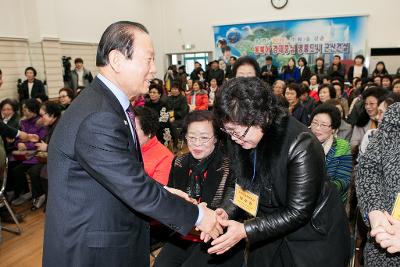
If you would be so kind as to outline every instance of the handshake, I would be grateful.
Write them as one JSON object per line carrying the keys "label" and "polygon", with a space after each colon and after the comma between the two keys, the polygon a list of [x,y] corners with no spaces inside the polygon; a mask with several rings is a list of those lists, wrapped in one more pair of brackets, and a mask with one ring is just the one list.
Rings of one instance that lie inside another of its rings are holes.
{"label": "handshake", "polygon": [[[208,208],[206,202],[199,203],[184,192],[173,188],[165,187],[169,192],[181,197],[187,201],[199,206],[199,208],[203,210],[203,216],[196,228],[197,230],[201,231],[200,237],[205,243],[213,239],[211,243],[212,247],[208,249],[208,253],[213,254],[223,254],[231,248],[241,240],[247,237],[243,222],[242,224],[233,220],[229,220],[228,215],[224,209],[220,208],[213,210]],[[227,231],[224,233],[224,228]]]}

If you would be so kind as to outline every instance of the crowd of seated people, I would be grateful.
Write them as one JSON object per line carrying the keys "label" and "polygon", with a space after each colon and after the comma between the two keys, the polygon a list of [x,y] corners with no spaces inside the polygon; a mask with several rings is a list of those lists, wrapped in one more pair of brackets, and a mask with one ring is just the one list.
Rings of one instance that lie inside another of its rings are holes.
{"label": "crowd of seated people", "polygon": [[[237,58],[231,57],[229,62],[212,61],[204,70],[198,61],[190,76],[183,67],[170,66],[163,80],[155,79],[151,82],[148,94],[139,97],[131,102],[135,107],[136,125],[146,172],[160,183],[186,192],[197,201],[207,201],[210,207],[217,208],[226,183],[232,182],[232,178],[223,167],[228,163],[223,154],[223,139],[219,139],[219,129],[214,128],[212,112],[217,95],[226,81],[235,77],[258,77],[263,80],[286,112],[308,127],[321,144],[321,148],[325,153],[326,170],[332,184],[338,191],[344,206],[348,205],[350,189],[354,181],[357,186],[357,194],[366,224],[375,229],[384,221],[383,226],[395,224],[395,219],[388,217],[383,211],[390,212],[393,199],[382,199],[386,205],[378,206],[372,203],[366,185],[370,172],[362,168],[371,168],[369,161],[379,165],[371,155],[373,146],[383,149],[374,140],[375,136],[382,139],[385,130],[394,128],[382,126],[382,134],[377,131],[385,121],[382,114],[400,98],[400,77],[388,75],[384,62],[378,62],[370,77],[364,64],[365,58],[361,55],[356,55],[353,66],[347,68],[341,61],[341,57],[336,54],[331,65],[327,66],[323,58],[317,58],[312,67],[304,57],[297,59],[291,57],[281,71],[274,65],[271,57],[266,57],[266,65],[260,67],[254,58],[248,56]],[[32,199],[32,210],[38,209],[45,204],[47,189],[46,163],[37,157],[37,152],[46,152],[52,133],[63,113],[74,100],[76,93],[70,88],[60,88],[58,101],[48,101],[42,82],[36,79],[36,71],[32,66],[25,69],[26,80],[18,87],[19,101],[5,98],[0,104],[2,121],[7,125],[38,136],[39,140],[34,142],[2,138],[9,161],[7,192],[12,204],[16,206]],[[207,254],[194,235],[185,237],[173,236],[169,239],[156,262],[156,266],[181,266],[166,263],[180,259],[181,263],[206,259]],[[222,258],[219,264],[228,266],[241,265],[243,255],[234,250],[231,259]],[[179,151],[178,142],[185,140],[189,150],[187,154],[174,158],[173,154]],[[391,257],[382,254],[367,246],[368,257],[377,257],[383,262]],[[388,175],[380,167],[379,172]],[[354,175],[354,164],[358,174]]]}

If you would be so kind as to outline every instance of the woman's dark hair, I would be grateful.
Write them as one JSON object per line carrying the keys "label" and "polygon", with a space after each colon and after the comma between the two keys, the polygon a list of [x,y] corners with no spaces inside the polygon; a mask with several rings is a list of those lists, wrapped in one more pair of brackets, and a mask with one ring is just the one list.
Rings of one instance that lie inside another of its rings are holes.
{"label": "woman's dark hair", "polygon": [[306,93],[307,95],[310,93],[310,89],[308,85],[307,87],[307,85],[303,83],[299,85],[299,89],[300,95],[298,96],[300,96]]}
{"label": "woman's dark hair", "polygon": [[33,73],[35,78],[37,74],[37,70],[36,72],[35,68],[31,67],[27,67],[25,70],[24,74],[25,73],[26,76],[27,71],[31,70]]}
{"label": "woman's dark hair", "polygon": [[278,106],[276,97],[264,82],[255,77],[237,77],[239,78],[231,79],[222,85],[221,90],[217,93],[215,101],[214,110],[220,126],[224,123],[230,122],[246,126],[256,125],[261,127],[265,132],[278,116],[285,112]]}
{"label": "woman's dark hair", "polygon": [[260,67],[257,61],[252,57],[248,56],[243,56],[245,57],[239,57],[241,58],[237,59],[234,65],[232,70],[233,72],[233,76],[236,77],[237,70],[240,66],[245,65],[249,65],[253,67],[255,71],[256,75],[256,77],[259,77],[260,75]]}
{"label": "woman's dark hair", "polygon": [[400,102],[400,95],[393,93],[391,94],[385,98],[382,102],[385,102],[387,106],[388,107],[393,104],[399,102]]}
{"label": "woman's dark hair", "polygon": [[48,96],[44,93],[39,93],[41,94],[37,94],[35,98],[38,99],[40,99],[41,103],[45,102],[49,100]]}
{"label": "woman's dark hair", "polygon": [[290,83],[286,90],[286,91],[288,90],[292,90],[296,92],[296,98],[299,98],[301,95],[300,87],[299,84],[295,83]]}
{"label": "woman's dark hair", "polygon": [[321,84],[318,89],[318,96],[320,92],[323,88],[328,88],[330,96],[331,100],[332,99],[336,98],[336,92],[334,88],[331,84]]}
{"label": "woman's dark hair", "polygon": [[149,33],[143,25],[139,23],[127,21],[120,21],[114,23],[107,27],[102,36],[99,43],[97,51],[96,60],[96,67],[103,67],[109,64],[109,54],[112,50],[116,50],[120,52],[128,59],[132,59],[135,47],[134,42],[135,38],[134,31],[140,31],[145,33]]}
{"label": "woman's dark hair", "polygon": [[335,130],[339,128],[341,124],[341,114],[339,109],[335,106],[331,104],[325,103],[324,103],[320,105],[312,112],[310,119],[311,122],[317,114],[327,114],[331,119],[331,128]]}
{"label": "woman's dark hair", "polygon": [[134,113],[135,115],[138,119],[140,123],[142,129],[145,135],[150,135],[151,137],[155,136],[159,128],[159,119],[158,115],[153,109],[146,107],[135,107],[134,109]]}
{"label": "woman's dark hair", "polygon": [[373,73],[374,74],[378,73],[377,67],[380,63],[381,64],[383,65],[383,69],[382,69],[381,73],[384,75],[388,74],[388,72],[386,68],[385,63],[382,61],[378,61],[380,62],[377,62],[374,70]]}
{"label": "woman's dark hair", "polygon": [[319,75],[318,75],[314,73],[314,75],[313,73],[310,77],[310,79],[314,76],[318,77],[317,78],[317,84],[320,84],[321,83],[321,79],[320,79]]}
{"label": "woman's dark hair", "polygon": [[199,80],[195,80],[194,82],[193,80],[193,86],[196,82],[199,86],[200,90],[203,89],[204,89],[204,83]]}
{"label": "woman's dark hair", "polygon": [[41,106],[41,108],[45,110],[48,115],[53,117],[54,118],[60,118],[61,116],[61,108],[59,104],[53,102],[47,101],[48,102],[44,102]]}
{"label": "woman's dark hair", "polygon": [[13,110],[14,113],[18,112],[18,102],[9,98],[8,98],[4,99],[4,100],[0,102],[0,110],[7,104],[11,106]]}
{"label": "woman's dark hair", "polygon": [[335,106],[336,106],[340,105],[343,111],[343,115],[342,118],[344,121],[345,117],[346,119],[344,110],[344,105],[341,100],[334,98],[336,99],[331,99],[327,100],[324,104],[329,104]]}
{"label": "woman's dark hair", "polygon": [[391,75],[387,74],[388,75],[383,75],[381,80],[385,79],[389,79],[391,84],[393,80],[393,77]]}
{"label": "woman's dark hair", "polygon": [[163,86],[161,86],[157,84],[152,83],[151,85],[150,83],[149,90],[150,93],[150,90],[155,89],[157,90],[160,95],[161,96],[162,96],[164,91],[162,87]]}
{"label": "woman's dark hair", "polygon": [[385,97],[389,96],[389,92],[385,89],[381,87],[375,86],[373,87],[369,87],[367,90],[366,88],[362,94],[362,95],[364,102],[367,98],[368,97],[372,96],[375,97],[378,101],[378,105],[383,101]]}
{"label": "woman's dark hair", "polygon": [[354,61],[357,59],[361,59],[363,64],[365,60],[365,57],[362,55],[356,55],[356,58],[355,56]]}
{"label": "woman's dark hair", "polygon": [[182,136],[186,135],[188,128],[191,123],[198,122],[207,121],[212,123],[214,135],[218,140],[218,128],[214,115],[211,111],[205,110],[198,110],[196,111],[191,112],[185,117],[182,130]]}
{"label": "woman's dark hair", "polygon": [[322,65],[320,73],[321,72],[323,73],[325,66],[325,62],[324,58],[320,57],[318,57],[317,59],[316,57],[314,68],[314,72],[317,73],[318,73],[318,68],[316,63],[318,62],[316,61],[322,61]]}
{"label": "woman's dark hair", "polygon": [[59,94],[64,91],[64,93],[65,91],[67,95],[72,101],[74,98],[74,93],[71,89],[67,88],[62,88],[59,90]]}
{"label": "woman's dark hair", "polygon": [[[296,62],[294,57],[290,57],[292,58],[289,58],[288,63],[284,68],[284,72],[291,72],[295,70],[296,68]],[[294,64],[292,70],[289,66],[289,62],[292,61],[293,61]]]}
{"label": "woman's dark hair", "polygon": [[37,116],[39,113],[40,107],[40,103],[35,99],[28,99],[24,101],[23,104],[29,111],[36,114]]}
{"label": "woman's dark hair", "polygon": [[344,87],[343,83],[337,82],[333,82],[335,83],[332,83],[333,88],[336,84],[337,85],[341,88],[340,89],[342,95],[344,91]]}
{"label": "woman's dark hair", "polygon": [[304,63],[304,66],[307,66],[307,61],[305,57],[300,57],[298,60],[298,62],[301,61]]}

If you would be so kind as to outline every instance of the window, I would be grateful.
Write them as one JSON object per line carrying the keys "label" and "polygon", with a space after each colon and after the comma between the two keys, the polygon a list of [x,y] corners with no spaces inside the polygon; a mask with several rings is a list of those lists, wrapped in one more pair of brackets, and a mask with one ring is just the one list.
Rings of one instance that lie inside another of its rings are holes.
{"label": "window", "polygon": [[203,69],[205,70],[206,66],[208,63],[209,53],[207,52],[201,52],[197,53],[179,54],[170,54],[169,57],[169,65],[185,65],[186,69],[186,71],[189,75],[193,70],[194,68],[194,64],[196,61],[201,64]]}

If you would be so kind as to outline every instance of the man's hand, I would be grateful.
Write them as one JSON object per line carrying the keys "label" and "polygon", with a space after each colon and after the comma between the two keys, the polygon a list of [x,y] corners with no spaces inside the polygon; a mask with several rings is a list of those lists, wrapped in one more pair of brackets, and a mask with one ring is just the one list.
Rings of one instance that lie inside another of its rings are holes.
{"label": "man's hand", "polygon": [[216,239],[219,235],[223,233],[223,228],[220,226],[218,221],[216,212],[208,208],[207,207],[207,203],[203,202],[199,204],[199,207],[203,209],[204,213],[202,214],[204,215],[200,223],[196,228],[202,232],[200,236],[200,237],[204,242],[208,242],[211,238]]}
{"label": "man's hand", "polygon": [[230,249],[235,245],[241,240],[247,236],[243,223],[240,223],[233,220],[224,220],[220,218],[218,220],[220,224],[224,227],[228,227],[228,228],[227,232],[211,242],[212,248],[208,249],[208,253],[212,254],[215,253],[219,255],[224,253]]}
{"label": "man's hand", "polygon": [[178,189],[173,188],[166,186],[164,186],[165,189],[171,193],[176,195],[191,203],[196,205],[198,204],[196,200],[192,198],[186,193]]}

